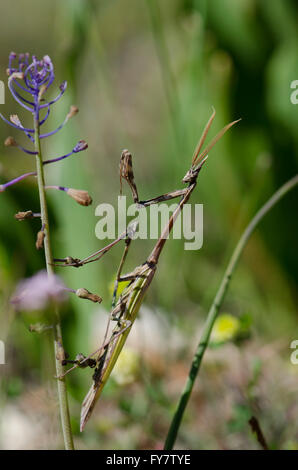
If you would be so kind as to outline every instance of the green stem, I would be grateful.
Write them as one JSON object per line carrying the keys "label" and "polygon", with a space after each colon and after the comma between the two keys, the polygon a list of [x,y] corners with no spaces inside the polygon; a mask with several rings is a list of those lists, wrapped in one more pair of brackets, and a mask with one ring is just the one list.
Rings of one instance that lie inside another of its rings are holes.
{"label": "green stem", "polygon": [[[39,123],[38,118],[34,118],[35,142],[35,148],[37,152],[36,158],[37,178],[40,202],[41,218],[45,234],[44,244],[46,265],[48,276],[54,275],[53,264],[53,258],[51,249],[50,238],[49,223],[47,206],[45,192],[45,185],[44,172],[39,132]],[[58,384],[58,393],[63,434],[65,446],[65,450],[74,450],[73,439],[71,429],[67,392],[65,379],[63,378],[57,380]],[[56,308],[56,322],[54,328],[54,344],[56,368],[57,378],[63,374],[63,367],[60,360],[58,358],[58,353],[62,346],[62,339],[60,319],[58,308]]]}
{"label": "green stem", "polygon": [[298,184],[298,175],[296,175],[276,191],[270,199],[266,202],[249,223],[238,242],[229,262],[218,290],[212,304],[207,317],[196,352],[195,352],[187,380],[171,423],[165,443],[164,450],[170,450],[173,448],[184,413],[192,392],[193,386],[201,365],[203,357],[208,345],[212,329],[222,304],[234,271],[244,248],[255,228],[267,213],[291,190]]}

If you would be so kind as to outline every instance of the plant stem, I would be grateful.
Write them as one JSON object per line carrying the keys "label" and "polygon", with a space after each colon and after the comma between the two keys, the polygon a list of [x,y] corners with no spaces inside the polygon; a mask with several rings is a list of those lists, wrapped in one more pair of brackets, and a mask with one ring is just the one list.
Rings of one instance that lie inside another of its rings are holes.
{"label": "plant stem", "polygon": [[226,294],[233,273],[244,248],[255,228],[267,213],[291,190],[298,184],[298,175],[296,175],[277,190],[269,200],[263,205],[250,222],[244,231],[237,244],[231,257],[218,290],[212,304],[205,322],[199,343],[192,362],[187,380],[171,423],[165,443],[164,450],[170,450],[173,448],[183,416],[191,394],[195,380],[197,376],[203,357],[208,345],[212,329]]}
{"label": "plant stem", "polygon": [[[41,220],[44,227],[45,236],[44,243],[46,266],[48,276],[54,275],[53,264],[53,258],[51,249],[50,238],[49,223],[47,205],[45,193],[45,185],[44,172],[39,132],[39,119],[36,115],[34,119],[35,141],[35,148],[37,152],[36,158],[37,178],[39,192],[41,216]],[[74,450],[73,439],[71,430],[69,409],[66,385],[66,380],[63,378],[58,380],[58,393],[60,409],[60,413],[64,440],[65,448],[67,450]],[[60,360],[58,358],[58,350],[63,347],[62,338],[60,319],[58,307],[55,308],[56,322],[54,326],[54,345],[56,369],[57,378],[63,375],[63,367]]]}

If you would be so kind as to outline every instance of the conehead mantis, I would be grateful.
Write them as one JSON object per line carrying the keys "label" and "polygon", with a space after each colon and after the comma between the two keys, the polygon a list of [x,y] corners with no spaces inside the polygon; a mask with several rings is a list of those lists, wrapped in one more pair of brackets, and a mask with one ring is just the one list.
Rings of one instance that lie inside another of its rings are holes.
{"label": "conehead mantis", "polygon": [[[133,174],[131,154],[125,149],[122,153],[120,163],[120,184],[122,192],[122,179],[126,180],[130,187],[134,202],[144,207],[175,198],[180,196],[180,201],[163,230],[160,237],[149,256],[143,264],[135,268],[133,272],[121,276],[121,271],[126,257],[130,242],[126,242],[125,250],[118,270],[113,297],[113,302],[109,322],[113,321],[117,323],[112,331],[108,340],[104,339],[104,344],[97,355],[95,371],[92,377],[92,385],[82,403],[80,427],[82,431],[90,417],[97,401],[113,369],[139,311],[142,302],[155,274],[160,255],[164,246],[177,218],[196,187],[198,175],[206,161],[210,151],[218,141],[237,121],[233,121],[222,129],[202,151],[207,135],[215,116],[215,109],[207,123],[193,155],[191,166],[182,180],[188,187],[178,190],[144,201],[140,201]],[[117,289],[119,282],[130,280],[130,282],[116,302]]]}

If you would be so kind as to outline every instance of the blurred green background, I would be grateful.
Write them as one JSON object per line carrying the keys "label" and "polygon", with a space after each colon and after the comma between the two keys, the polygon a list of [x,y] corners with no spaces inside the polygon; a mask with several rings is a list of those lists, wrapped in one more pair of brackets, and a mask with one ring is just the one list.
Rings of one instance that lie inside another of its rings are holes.
{"label": "blurred green background", "polygon": [[[160,260],[159,268],[128,344],[127,358],[108,384],[84,433],[79,433],[80,404],[91,383],[91,370],[75,371],[69,378],[70,404],[76,447],[83,449],[130,449],[161,448],[207,312],[233,248],[246,224],[256,211],[279,186],[297,172],[298,138],[298,108],[290,102],[291,82],[298,79],[297,42],[298,4],[293,0],[72,0],[41,2],[34,0],[1,2],[0,55],[0,77],[4,82],[9,52],[30,52],[40,57],[49,54],[55,66],[56,82],[51,92],[54,97],[61,81],[68,80],[68,90],[53,110],[47,126],[49,131],[62,121],[71,104],[76,104],[81,111],[62,131],[44,144],[44,154],[49,158],[67,153],[79,139],[86,139],[89,149],[47,169],[47,183],[88,190],[93,198],[93,205],[85,209],[62,193],[48,193],[55,257],[73,256],[81,258],[105,245],[95,235],[95,207],[103,201],[116,205],[119,192],[118,164],[122,148],[128,148],[133,154],[134,171],[141,198],[146,199],[181,187],[181,180],[189,166],[192,152],[214,105],[217,111],[212,136],[228,122],[241,117],[242,121],[217,144],[202,172],[191,203],[204,203],[204,245],[200,251],[184,251],[183,240],[169,240]],[[208,351],[177,441],[177,449],[251,449],[259,447],[247,423],[252,413],[258,417],[271,448],[298,449],[297,412],[297,367],[290,363],[290,342],[298,338],[297,317],[297,190],[290,194],[268,215],[247,246],[222,310],[249,322],[249,330],[241,342],[232,340]],[[38,210],[38,196],[34,181],[29,179],[0,195],[0,339],[6,343],[6,365],[0,365],[1,391],[0,448],[59,448],[63,446],[59,426],[51,335],[29,333],[28,325],[36,320],[35,315],[14,314],[9,300],[18,281],[44,267],[43,253],[36,252],[34,242],[39,227],[36,221],[17,222],[12,216],[19,210]],[[69,268],[57,270],[70,288],[84,287],[103,296],[101,308],[72,297],[63,312],[63,328],[66,348],[72,358],[78,352],[89,353],[100,344],[111,300],[110,285],[114,278],[122,249],[119,245],[99,262],[78,270]],[[0,183],[35,168],[29,155],[1,146]],[[150,251],[153,241],[136,241],[129,255],[127,270],[143,262]],[[26,125],[31,122],[7,93],[3,114],[18,113]],[[9,134],[21,139],[2,122],[0,136],[2,142]]]}

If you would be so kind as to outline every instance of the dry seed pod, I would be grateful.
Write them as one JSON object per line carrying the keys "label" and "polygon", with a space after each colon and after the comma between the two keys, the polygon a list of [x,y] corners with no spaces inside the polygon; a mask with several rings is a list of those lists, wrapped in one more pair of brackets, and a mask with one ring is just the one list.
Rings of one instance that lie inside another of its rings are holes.
{"label": "dry seed pod", "polygon": [[36,245],[36,249],[39,250],[43,248],[44,240],[45,236],[45,232],[42,230],[37,233]]}
{"label": "dry seed pod", "polygon": [[14,72],[10,74],[9,75],[9,80],[16,79],[23,80],[24,78],[24,73],[22,72]]}
{"label": "dry seed pod", "polygon": [[40,102],[42,98],[42,97],[46,91],[47,89],[47,87],[44,83],[40,88],[38,96],[38,101]]}
{"label": "dry seed pod", "polygon": [[19,118],[17,114],[14,114],[10,115],[10,121],[17,126],[20,127],[22,126]]}
{"label": "dry seed pod", "polygon": [[17,142],[15,140],[12,136],[9,136],[5,139],[4,144],[6,147],[13,146],[17,146]]}
{"label": "dry seed pod", "polygon": [[83,190],[78,190],[71,188],[69,188],[66,193],[82,206],[88,206],[92,204],[92,199],[88,192]]}
{"label": "dry seed pod", "polygon": [[77,114],[79,110],[77,106],[71,105],[70,109],[67,115],[67,119],[69,119],[76,115]]}
{"label": "dry seed pod", "polygon": [[81,288],[76,291],[76,295],[80,298],[86,299],[90,300],[95,303],[100,303],[102,302],[102,298],[96,294],[94,294],[90,292],[85,288]]}
{"label": "dry seed pod", "polygon": [[16,220],[23,221],[21,220],[31,219],[35,216],[34,215],[32,211],[30,209],[29,211],[19,212],[14,216]]}

